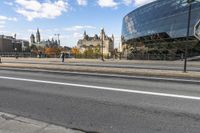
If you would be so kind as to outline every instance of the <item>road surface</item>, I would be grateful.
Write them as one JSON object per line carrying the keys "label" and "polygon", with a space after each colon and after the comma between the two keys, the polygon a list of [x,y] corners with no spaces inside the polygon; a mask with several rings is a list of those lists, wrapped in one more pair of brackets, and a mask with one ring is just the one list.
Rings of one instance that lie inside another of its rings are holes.
{"label": "road surface", "polygon": [[199,133],[200,129],[200,89],[199,84],[194,84],[177,82],[148,80],[136,79],[122,79],[124,78],[90,76],[74,74],[60,74],[40,73],[0,70],[0,112],[6,112],[34,119],[39,120],[73,129],[73,128],[88,132],[107,133],[190,133]]}

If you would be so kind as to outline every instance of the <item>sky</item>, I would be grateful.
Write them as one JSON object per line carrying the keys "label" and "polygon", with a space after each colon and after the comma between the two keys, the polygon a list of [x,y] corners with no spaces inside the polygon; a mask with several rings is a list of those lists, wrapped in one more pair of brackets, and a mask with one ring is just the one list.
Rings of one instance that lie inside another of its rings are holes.
{"label": "sky", "polygon": [[53,38],[57,40],[57,36],[54,34],[60,34],[61,45],[64,46],[74,47],[77,43],[77,41],[83,37],[83,32],[86,31],[89,36],[93,36],[100,33],[101,28],[104,28],[107,35],[111,37],[112,33],[115,37],[115,47],[119,45],[120,41],[122,21],[123,17],[131,11],[141,6],[154,0],[0,0],[0,34],[8,35],[12,36],[16,34],[18,39],[24,39],[29,40],[31,34],[35,34],[38,27],[40,29],[42,41]]}

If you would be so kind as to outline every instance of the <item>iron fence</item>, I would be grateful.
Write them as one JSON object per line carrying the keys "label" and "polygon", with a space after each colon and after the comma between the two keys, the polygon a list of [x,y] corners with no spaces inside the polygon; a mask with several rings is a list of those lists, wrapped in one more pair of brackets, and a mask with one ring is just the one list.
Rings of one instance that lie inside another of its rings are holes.
{"label": "iron fence", "polygon": [[[183,60],[184,58],[184,54],[130,54],[126,56],[123,56],[121,57],[129,60],[173,60],[171,61],[176,60]],[[200,56],[199,55],[199,54],[189,54],[188,57]]]}
{"label": "iron fence", "polygon": [[3,57],[17,57],[15,56],[20,57],[31,57],[32,56],[31,52],[0,52],[0,56]]}

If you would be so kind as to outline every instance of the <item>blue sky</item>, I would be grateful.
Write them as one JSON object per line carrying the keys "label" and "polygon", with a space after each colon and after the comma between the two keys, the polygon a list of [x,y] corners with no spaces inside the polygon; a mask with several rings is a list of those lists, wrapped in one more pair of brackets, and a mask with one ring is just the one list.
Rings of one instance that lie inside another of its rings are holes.
{"label": "blue sky", "polygon": [[28,40],[31,34],[35,34],[37,28],[40,28],[41,32],[42,39],[46,40],[47,39],[56,38],[55,34],[60,34],[61,42],[62,45],[68,46],[72,47],[76,45],[78,39],[82,38],[82,35],[85,29],[89,35],[92,36],[95,34],[99,34],[101,28],[104,28],[106,32],[109,36],[114,35],[116,39],[115,46],[119,45],[120,38],[121,32],[122,18],[128,13],[138,7],[153,0],[0,0],[0,34],[11,35],[17,34],[17,38],[20,38]]}

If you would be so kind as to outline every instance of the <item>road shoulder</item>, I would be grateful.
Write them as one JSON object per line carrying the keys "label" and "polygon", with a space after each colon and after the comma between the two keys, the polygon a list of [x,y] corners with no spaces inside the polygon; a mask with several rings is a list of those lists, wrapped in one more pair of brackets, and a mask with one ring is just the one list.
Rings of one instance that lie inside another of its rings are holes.
{"label": "road shoulder", "polygon": [[0,133],[83,133],[83,132],[75,130],[64,128],[66,127],[63,127],[51,124],[39,121],[19,116],[18,116],[11,114],[0,112]]}

